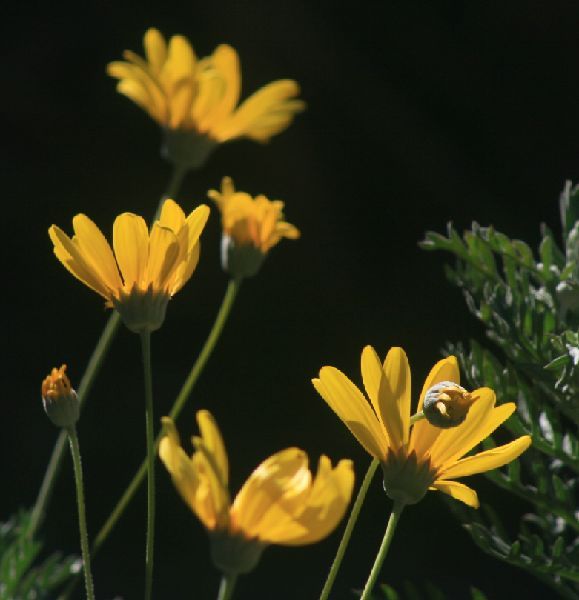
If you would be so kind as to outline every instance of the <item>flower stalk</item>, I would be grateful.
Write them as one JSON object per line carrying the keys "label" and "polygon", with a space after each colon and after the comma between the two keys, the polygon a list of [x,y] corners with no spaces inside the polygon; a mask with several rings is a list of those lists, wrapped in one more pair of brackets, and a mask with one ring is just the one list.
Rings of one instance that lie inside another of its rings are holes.
{"label": "flower stalk", "polygon": [[[242,280],[230,279],[225,295],[211,330],[198,356],[169,413],[170,417],[174,420],[179,416],[195,385],[215,347],[232,308]],[[92,546],[93,554],[97,552],[108,537],[143,481],[147,472],[147,460],[145,459],[142,463],[106,521],[96,536]],[[160,432],[155,439],[155,449],[157,448],[161,438]]]}
{"label": "flower stalk", "polygon": [[329,572],[325,583],[319,598],[319,600],[327,600],[331,591],[340,568],[354,528],[367,493],[369,486],[380,463],[375,457],[369,465],[363,481],[358,492],[356,499],[351,511],[337,551]]}
{"label": "flower stalk", "polygon": [[370,600],[372,592],[375,586],[390,545],[394,535],[395,530],[405,505],[403,503],[395,501],[388,522],[384,537],[369,576],[362,594],[361,600]]}
{"label": "flower stalk", "polygon": [[154,423],[152,381],[151,354],[151,335],[149,331],[145,331],[140,334],[144,372],[145,392],[146,441],[147,449],[147,527],[145,565],[146,570],[145,585],[145,600],[149,600],[152,596],[152,584],[154,560],[155,507],[155,473],[154,469],[155,463]]}
{"label": "flower stalk", "polygon": [[81,548],[87,600],[95,600],[94,587],[91,569],[91,565],[86,520],[86,516],[83,479],[81,457],[76,427],[72,426],[62,430],[68,437],[73,463],[76,492]]}
{"label": "flower stalk", "polygon": [[217,600],[231,600],[235,586],[237,579],[237,575],[229,575],[223,574],[219,588]]}
{"label": "flower stalk", "polygon": [[[61,430],[53,449],[32,513],[28,533],[29,537],[33,537],[42,523],[53,492],[55,482],[61,466],[68,437],[66,430]],[[94,350],[81,380],[77,393],[81,409],[89,394],[112,342],[118,330],[121,321],[119,315],[116,311],[111,314]]]}

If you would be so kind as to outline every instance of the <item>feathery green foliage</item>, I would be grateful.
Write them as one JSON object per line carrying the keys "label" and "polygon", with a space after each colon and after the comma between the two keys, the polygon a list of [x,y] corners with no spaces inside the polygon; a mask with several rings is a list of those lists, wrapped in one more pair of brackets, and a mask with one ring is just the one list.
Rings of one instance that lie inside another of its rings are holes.
{"label": "feathery green foliage", "polygon": [[76,572],[82,567],[78,558],[73,556],[63,558],[60,553],[54,553],[42,560],[38,560],[42,548],[42,544],[28,535],[28,528],[30,517],[29,513],[22,511],[5,522],[0,523],[0,600],[40,600],[54,597],[54,592]]}
{"label": "feathery green foliage", "polygon": [[[560,248],[552,232],[544,226],[537,257],[525,242],[511,239],[490,227],[481,227],[476,223],[461,237],[450,224],[447,237],[430,231],[421,245],[426,250],[444,250],[456,256],[455,266],[446,268],[448,279],[462,290],[470,312],[482,322],[492,346],[485,348],[472,339],[466,348],[462,343],[448,343],[446,353],[457,355],[469,387],[489,386],[495,390],[499,403],[516,402],[518,411],[504,424],[514,436],[532,434],[533,445],[520,461],[516,461],[501,470],[490,471],[485,474],[496,485],[529,503],[529,512],[522,519],[516,539],[510,539],[495,509],[485,505],[481,514],[455,503],[449,503],[465,525],[477,545],[490,555],[528,571],[554,589],[564,598],[579,599],[579,521],[577,511],[577,492],[579,473],[579,189],[567,182],[560,198],[563,242]],[[494,443],[490,437],[485,446],[491,447]]]}

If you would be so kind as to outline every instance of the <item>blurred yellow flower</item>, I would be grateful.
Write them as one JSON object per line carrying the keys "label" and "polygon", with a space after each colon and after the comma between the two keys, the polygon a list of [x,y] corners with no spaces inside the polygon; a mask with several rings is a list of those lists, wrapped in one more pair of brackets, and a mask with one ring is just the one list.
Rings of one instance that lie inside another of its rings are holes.
{"label": "blurred yellow flower", "polygon": [[79,280],[105,298],[107,307],[116,307],[128,328],[135,332],[152,331],[161,326],[168,301],[186,283],[193,273],[199,260],[199,237],[209,216],[209,206],[200,205],[186,218],[182,209],[171,199],[164,202],[159,219],[149,231],[143,218],[131,213],[123,213],[115,219],[113,230],[113,251],[99,228],[86,215],[78,214],[73,218],[74,238],[70,238],[55,224],[48,229],[56,257]]}
{"label": "blurred yellow flower", "polygon": [[303,545],[316,542],[327,536],[341,520],[351,497],[354,479],[352,464],[350,460],[341,460],[334,469],[326,455],[320,458],[316,477],[312,478],[306,453],[297,448],[288,448],[273,455],[260,464],[250,476],[231,503],[228,485],[228,460],[221,434],[209,411],[201,410],[196,415],[202,437],[193,437],[195,452],[189,458],[180,445],[179,436],[171,419],[163,418],[165,435],[160,442],[159,455],[169,472],[177,489],[185,501],[210,533],[213,557],[216,566],[226,573],[241,573],[250,571],[257,563],[264,547],[270,544],[291,545]]}
{"label": "blurred yellow flower", "polygon": [[211,190],[207,194],[217,205],[221,213],[223,231],[222,260],[225,270],[235,275],[250,276],[256,273],[268,251],[283,238],[296,239],[300,236],[299,230],[283,220],[284,203],[279,200],[270,201],[265,195],[259,195],[254,198],[246,192],[236,191],[231,177],[223,177],[221,191]]}
{"label": "blurred yellow flower", "polygon": [[210,56],[198,60],[188,40],[180,35],[173,36],[167,44],[162,34],[155,28],[149,28],[144,36],[145,59],[128,50],[123,55],[126,60],[111,62],[107,68],[108,74],[119,79],[118,90],[140,106],[163,127],[172,130],[188,130],[209,138],[219,144],[237,138],[244,137],[263,142],[286,128],[296,114],[304,109],[304,102],[296,98],[299,93],[299,86],[295,81],[287,79],[274,81],[260,89],[238,106],[241,89],[241,75],[238,55],[231,46],[223,44],[218,46]]}
{"label": "blurred yellow flower", "polygon": [[[514,460],[531,445],[531,436],[523,436],[507,444],[460,459],[486,438],[515,411],[515,405],[510,402],[495,408],[496,396],[490,388],[479,388],[470,395],[476,398],[462,424],[450,429],[439,429],[423,419],[410,426],[411,400],[411,376],[406,353],[400,348],[391,348],[383,364],[374,349],[368,346],[363,349],[361,360],[362,379],[370,404],[360,390],[338,369],[326,365],[320,370],[319,379],[312,380],[315,388],[367,451],[383,464],[385,493],[404,504],[412,504],[419,501],[429,489],[439,490],[475,508],[480,505],[475,491],[454,479],[494,469]],[[459,383],[459,371],[456,358],[452,356],[440,361],[433,367],[424,384],[416,412],[421,411],[426,394],[436,383],[449,382]]]}

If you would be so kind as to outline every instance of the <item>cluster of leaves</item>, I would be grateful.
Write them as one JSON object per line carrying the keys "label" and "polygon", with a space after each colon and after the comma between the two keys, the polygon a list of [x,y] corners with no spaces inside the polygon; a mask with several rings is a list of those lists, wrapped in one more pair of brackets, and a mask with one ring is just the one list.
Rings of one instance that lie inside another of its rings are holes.
{"label": "cluster of leaves", "polygon": [[60,553],[55,553],[39,561],[40,554],[42,548],[40,543],[28,535],[30,516],[28,512],[21,512],[6,522],[0,523],[0,600],[40,600],[53,597],[56,590],[81,568],[81,562],[74,556],[63,558]]}
{"label": "cluster of leaves", "polygon": [[[448,344],[446,351],[457,356],[470,388],[488,386],[494,389],[500,402],[516,402],[518,411],[504,424],[514,435],[531,434],[534,443],[520,461],[486,474],[495,484],[528,502],[532,510],[522,518],[516,539],[511,539],[496,512],[487,506],[479,516],[472,510],[452,505],[476,543],[489,554],[528,571],[549,585],[565,598],[579,598],[579,516],[577,510],[577,489],[579,481],[579,442],[577,431],[579,420],[579,187],[567,183],[561,195],[563,245],[559,248],[551,231],[544,226],[537,259],[526,243],[475,223],[462,237],[449,224],[447,237],[430,231],[421,245],[427,250],[444,250],[455,255],[456,264],[446,269],[448,278],[463,291],[469,309],[483,324],[495,347],[490,350],[471,340],[466,348],[463,344]],[[494,443],[491,438],[486,445],[491,448]]]}

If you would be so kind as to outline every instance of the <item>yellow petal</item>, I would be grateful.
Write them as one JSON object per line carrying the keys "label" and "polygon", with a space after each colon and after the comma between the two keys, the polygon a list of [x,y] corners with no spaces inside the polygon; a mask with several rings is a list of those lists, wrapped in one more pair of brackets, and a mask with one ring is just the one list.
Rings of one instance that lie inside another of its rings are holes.
{"label": "yellow petal", "polygon": [[470,409],[466,419],[460,426],[443,431],[434,443],[431,450],[431,463],[433,469],[441,470],[450,465],[467,453],[489,435],[513,413],[516,407],[512,402],[493,408],[496,399],[493,391],[488,388],[481,388],[472,393],[480,396]]}
{"label": "yellow petal", "polygon": [[232,113],[238,102],[241,88],[241,81],[239,59],[236,51],[229,45],[222,44],[216,48],[212,56],[210,57],[212,66],[216,71],[220,80],[221,92],[219,97],[204,117],[203,128],[211,131],[213,126],[220,123]]}
{"label": "yellow petal", "polygon": [[271,456],[259,465],[250,476],[234,500],[231,510],[232,523],[235,528],[242,531],[248,537],[257,537],[261,539],[268,539],[268,532],[282,520],[286,526],[292,526],[287,521],[287,515],[293,513],[309,490],[311,475],[308,468],[308,460],[306,454],[298,448],[289,448]]}
{"label": "yellow petal", "polygon": [[158,222],[162,226],[171,230],[177,235],[185,223],[185,213],[175,201],[171,199],[166,199],[163,204]]}
{"label": "yellow petal", "polygon": [[109,244],[100,230],[91,219],[82,214],[78,214],[73,219],[73,226],[76,236],[76,240],[84,259],[99,276],[107,287],[112,290],[117,290],[121,288],[122,284],[115,259]]}
{"label": "yellow petal", "polygon": [[176,35],[171,37],[168,48],[167,59],[163,65],[160,75],[160,79],[169,95],[173,92],[172,86],[183,79],[189,79],[193,85],[193,78],[195,71],[195,67],[197,60],[194,51],[186,38],[180,35]]}
{"label": "yellow petal", "polygon": [[361,360],[361,370],[363,382],[366,392],[371,402],[372,406],[381,426],[385,440],[389,440],[385,429],[382,421],[380,409],[378,401],[380,385],[384,376],[383,365],[374,348],[370,346],[366,346],[362,351]]}
{"label": "yellow petal", "polygon": [[52,225],[49,230],[49,236],[54,245],[54,252],[57,258],[69,272],[83,283],[105,298],[106,300],[110,300],[110,292],[97,273],[87,264],[77,246],[59,227]]}
{"label": "yellow petal", "polygon": [[115,254],[126,288],[130,290],[136,284],[142,287],[147,265],[149,240],[148,230],[145,222],[142,217],[129,213],[124,213],[115,219],[113,230],[113,245]]}
{"label": "yellow petal", "polygon": [[200,253],[200,242],[198,242],[191,252],[183,259],[177,267],[173,276],[169,281],[169,294],[172,296],[176,294],[185,284],[189,280],[196,268],[199,261]]}
{"label": "yellow petal", "polygon": [[393,347],[389,351],[384,362],[383,368],[385,377],[381,380],[378,402],[382,421],[388,433],[391,446],[396,449],[408,442],[409,430],[411,385],[411,375],[407,357],[403,349],[398,347]]}
{"label": "yellow petal", "polygon": [[199,410],[196,416],[198,424],[204,444],[210,452],[215,461],[216,470],[222,482],[223,487],[227,488],[228,482],[228,460],[227,455],[222,437],[217,425],[212,415],[206,410]]}
{"label": "yellow petal", "polygon": [[149,246],[149,258],[147,270],[147,281],[153,284],[154,289],[160,291],[165,291],[166,283],[173,271],[179,252],[179,245],[176,236],[170,229],[160,226],[158,222],[155,222],[150,235]]}
{"label": "yellow petal", "polygon": [[306,533],[298,537],[287,537],[276,542],[287,545],[303,545],[317,542],[330,534],[342,519],[350,501],[354,483],[354,475],[352,461],[348,460],[341,460],[334,470],[328,457],[322,455],[319,462],[317,474],[313,483],[311,492],[303,509],[296,519],[304,528]]}
{"label": "yellow petal", "polygon": [[[450,356],[437,362],[431,370],[424,383],[417,408],[417,412],[421,411],[426,393],[434,384],[444,381],[450,381],[460,384],[460,374],[456,357]],[[426,419],[422,419],[414,425],[411,432],[409,448],[410,451],[414,450],[418,457],[423,456],[430,449],[442,430],[430,424]]]}
{"label": "yellow petal", "polygon": [[479,502],[477,494],[474,490],[461,483],[453,481],[438,480],[433,483],[433,488],[449,495],[454,498],[463,502],[469,506],[478,509],[479,507]]}
{"label": "yellow petal", "polygon": [[445,479],[452,478],[452,479],[484,472],[497,468],[514,460],[531,445],[532,440],[530,436],[523,436],[509,443],[477,454],[463,459],[438,472],[438,476]]}
{"label": "yellow petal", "polygon": [[319,379],[313,379],[312,382],[317,391],[349,429],[362,445],[371,455],[380,460],[384,460],[388,446],[387,439],[383,436],[378,419],[373,412],[366,399],[355,385],[340,371],[333,367],[324,367],[320,370]]}
{"label": "yellow petal", "polygon": [[[264,141],[285,127],[296,112],[303,109],[303,103],[285,105],[288,99],[299,93],[299,86],[294,80],[277,80],[263,87],[244,101],[229,119],[225,121],[214,129],[214,137],[220,141],[224,141],[245,135],[251,138]],[[277,119],[272,120],[272,115],[277,115]]]}
{"label": "yellow petal", "polygon": [[147,60],[153,72],[157,75],[159,74],[167,56],[167,51],[165,39],[157,29],[153,28],[149,28],[146,32],[144,38],[144,46]]}
{"label": "yellow petal", "polygon": [[191,252],[197,243],[209,217],[210,209],[207,205],[203,204],[195,208],[187,217],[185,224],[188,232],[187,241],[187,251]]}
{"label": "yellow petal", "polygon": [[159,447],[159,456],[170,474],[174,484],[183,499],[208,529],[214,529],[217,520],[217,516],[213,504],[207,501],[207,487],[197,471],[192,460],[186,454],[180,446],[179,437],[172,420],[166,417],[162,419],[165,436],[161,439]]}

